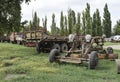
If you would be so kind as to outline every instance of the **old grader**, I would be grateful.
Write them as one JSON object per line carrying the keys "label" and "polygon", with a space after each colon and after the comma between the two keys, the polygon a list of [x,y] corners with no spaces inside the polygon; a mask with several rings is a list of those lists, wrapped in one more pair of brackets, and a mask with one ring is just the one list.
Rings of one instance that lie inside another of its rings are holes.
{"label": "old grader", "polygon": [[[104,42],[104,38],[102,37],[91,37],[91,35],[86,35],[85,37],[81,36],[83,37],[80,36],[74,35],[70,37],[69,35],[69,42],[72,43],[72,47],[69,49],[70,50],[66,52],[65,55],[61,55],[57,49],[55,49],[51,50],[50,54],[49,55],[49,60],[51,63],[54,62],[61,62],[76,63],[81,64],[86,61],[88,64],[88,68],[91,69],[95,69],[98,64],[99,59],[107,59],[114,60],[118,58],[118,55],[113,53],[113,49],[110,47],[106,48],[108,49],[103,49]],[[82,45],[79,47],[77,47],[78,42],[79,43]]]}

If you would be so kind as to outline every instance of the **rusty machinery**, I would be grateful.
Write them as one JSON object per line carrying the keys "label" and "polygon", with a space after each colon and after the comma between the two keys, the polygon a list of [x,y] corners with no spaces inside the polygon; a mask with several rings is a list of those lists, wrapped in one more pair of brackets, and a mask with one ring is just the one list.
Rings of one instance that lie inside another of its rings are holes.
{"label": "rusty machinery", "polygon": [[[59,51],[56,49],[51,50],[49,57],[49,60],[51,63],[56,61],[63,62],[77,63],[82,64],[85,60],[88,64],[88,68],[91,69],[95,69],[96,65],[97,66],[99,59],[107,59],[114,60],[118,58],[118,55],[113,53],[113,49],[110,47],[109,46],[106,50],[104,49],[103,48],[104,42],[104,38],[102,37],[91,37],[91,35],[86,35],[85,37],[81,39],[81,37],[78,37],[70,38],[70,40],[73,39],[72,42],[72,46],[66,53],[64,56],[60,55]],[[77,46],[78,42],[81,43],[81,48],[80,46],[78,50]]]}

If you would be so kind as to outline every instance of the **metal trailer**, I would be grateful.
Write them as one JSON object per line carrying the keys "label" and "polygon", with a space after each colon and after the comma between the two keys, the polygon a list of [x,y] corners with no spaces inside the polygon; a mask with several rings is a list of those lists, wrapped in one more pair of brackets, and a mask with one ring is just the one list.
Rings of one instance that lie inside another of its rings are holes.
{"label": "metal trailer", "polygon": [[66,37],[58,36],[56,36],[44,35],[42,39],[37,43],[36,48],[36,49],[38,53],[46,51],[49,51],[53,49],[56,49],[61,52],[67,51],[70,47],[70,43],[68,43],[68,41]]}
{"label": "metal trailer", "polygon": [[42,36],[41,37],[41,32],[43,31],[40,30],[35,30],[31,31],[26,31],[25,34],[25,44],[24,42],[25,46],[31,47],[35,47],[38,42],[40,41]]}
{"label": "metal trailer", "polygon": [[56,36],[52,35],[49,35],[45,33],[41,30],[37,30],[33,31],[29,31],[25,32],[26,37],[25,35],[26,39],[25,37],[25,45],[31,47],[35,47],[36,45],[36,50],[38,53],[46,51],[49,51],[54,48],[59,49],[57,50],[64,52],[62,51],[67,51],[69,49],[69,45],[70,45],[68,42],[66,37],[65,36],[61,36],[55,35]]}
{"label": "metal trailer", "polygon": [[[60,52],[64,52],[69,50],[72,46],[72,44],[70,41],[69,43],[68,36],[64,36],[54,35],[49,35],[43,34],[41,40],[37,43],[36,48],[36,49],[38,53],[46,51],[48,51],[48,52],[52,50],[52,49],[56,49]],[[80,48],[81,44],[81,41],[79,40],[77,41],[75,42],[77,42],[77,46],[75,47]],[[77,38],[79,37],[83,37],[82,36],[78,36],[77,34]]]}
{"label": "metal trailer", "polygon": [[74,39],[73,45],[70,49],[69,52],[68,50],[64,56],[61,55],[57,49],[55,49],[51,50],[50,54],[49,55],[49,60],[51,63],[54,62],[66,62],[73,63],[77,63],[82,64],[85,60],[88,64],[88,68],[91,69],[95,69],[98,64],[99,58],[104,58],[113,60],[119,57],[118,56],[118,55],[113,53],[113,49],[110,47],[107,48],[107,50],[103,49],[103,38],[99,37],[94,37],[89,41],[91,42],[88,42],[84,40],[82,40],[82,44],[81,42],[82,46],[81,49],[77,50],[76,48],[76,44],[77,44],[75,40]]}

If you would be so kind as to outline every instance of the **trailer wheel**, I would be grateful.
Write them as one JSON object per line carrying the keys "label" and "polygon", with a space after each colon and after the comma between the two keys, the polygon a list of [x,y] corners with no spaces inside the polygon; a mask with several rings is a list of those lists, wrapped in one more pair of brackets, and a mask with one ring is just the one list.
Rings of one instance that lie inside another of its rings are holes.
{"label": "trailer wheel", "polygon": [[61,46],[61,51],[64,52],[68,50],[68,45],[65,43],[64,42]]}
{"label": "trailer wheel", "polygon": [[49,58],[49,62],[51,63],[57,60],[56,56],[59,56],[60,54],[58,50],[57,49],[53,49],[50,51]]}
{"label": "trailer wheel", "polygon": [[53,49],[57,49],[60,53],[60,45],[58,44],[54,44],[52,48]]}
{"label": "trailer wheel", "polygon": [[98,56],[97,51],[92,51],[89,58],[88,68],[91,69],[95,69],[96,65],[97,67],[98,61]]}
{"label": "trailer wheel", "polygon": [[107,47],[107,52],[108,54],[112,54],[113,52],[113,48],[111,47]]}
{"label": "trailer wheel", "polygon": [[21,42],[22,41],[17,40],[17,44],[19,44],[20,46]]}
{"label": "trailer wheel", "polygon": [[39,44],[36,44],[36,50],[39,54],[41,51]]}

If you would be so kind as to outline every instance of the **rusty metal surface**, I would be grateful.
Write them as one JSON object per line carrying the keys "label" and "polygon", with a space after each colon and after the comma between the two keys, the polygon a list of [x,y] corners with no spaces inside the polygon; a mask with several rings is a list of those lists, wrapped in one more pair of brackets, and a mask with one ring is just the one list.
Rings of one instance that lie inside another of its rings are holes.
{"label": "rusty metal surface", "polygon": [[106,54],[99,54],[98,57],[100,59],[105,59],[106,58]]}
{"label": "rusty metal surface", "polygon": [[68,57],[64,57],[64,58],[59,59],[59,61],[63,62],[76,63],[80,63],[78,64],[82,63],[81,59],[79,58]]}
{"label": "rusty metal surface", "polygon": [[112,60],[118,59],[118,54],[116,54],[112,53],[114,54],[110,54],[109,53],[108,58]]}

